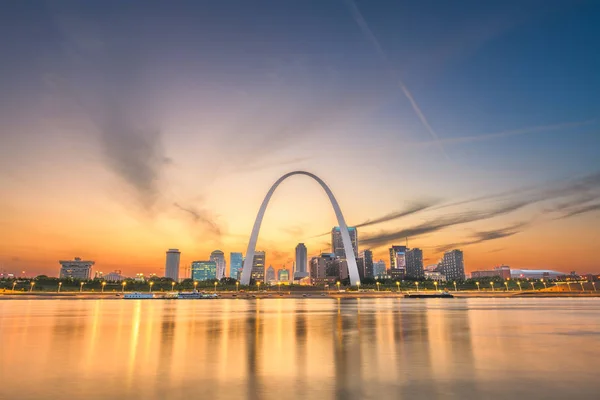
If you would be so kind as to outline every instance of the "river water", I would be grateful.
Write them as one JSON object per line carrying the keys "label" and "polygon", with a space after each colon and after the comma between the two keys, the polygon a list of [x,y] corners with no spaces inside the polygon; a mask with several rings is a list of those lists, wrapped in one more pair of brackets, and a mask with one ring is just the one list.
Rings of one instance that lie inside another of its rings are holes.
{"label": "river water", "polygon": [[600,399],[600,299],[329,299],[182,300],[0,300],[0,399],[341,399]]}

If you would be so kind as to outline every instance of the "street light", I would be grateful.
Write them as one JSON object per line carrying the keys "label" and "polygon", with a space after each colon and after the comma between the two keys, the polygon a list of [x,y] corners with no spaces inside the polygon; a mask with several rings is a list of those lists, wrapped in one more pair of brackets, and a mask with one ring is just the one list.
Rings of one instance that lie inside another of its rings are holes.
{"label": "street light", "polygon": [[481,283],[477,282],[476,283],[478,290],[479,292],[480,290],[480,284]]}
{"label": "street light", "polygon": [[239,281],[236,281],[236,292],[240,291],[239,290]]}
{"label": "street light", "polygon": [[582,290],[583,293],[585,291],[584,286],[584,282],[582,281],[578,282],[580,283]]}
{"label": "street light", "polygon": [[380,286],[380,282],[376,282],[377,287],[377,291],[379,291]]}
{"label": "street light", "polygon": [[568,291],[571,292],[570,283],[570,281],[567,281]]}
{"label": "street light", "polygon": [[397,281],[395,282],[397,287],[397,291],[400,292],[400,282]]}
{"label": "street light", "polygon": [[174,281],[171,283],[172,289],[173,292],[174,290],[174,288],[176,284]]}
{"label": "street light", "polygon": [[198,282],[196,281],[195,280],[193,286],[194,284],[194,291],[197,291]]}
{"label": "street light", "polygon": [[508,291],[508,282],[506,281],[505,280],[504,284],[506,288],[507,293]]}
{"label": "street light", "polygon": [[492,286],[492,291],[494,291],[494,282],[492,282],[494,281],[490,282],[491,288]]}
{"label": "street light", "polygon": [[457,283],[455,280],[453,283],[455,289],[455,293],[457,290]]}
{"label": "street light", "polygon": [[[261,282],[259,281],[257,281],[257,291],[259,291],[260,293],[260,288]],[[215,283],[215,293],[216,291],[216,281]]]}
{"label": "street light", "polygon": [[541,279],[541,281],[543,284],[545,288],[546,290],[547,288],[547,284],[545,280],[543,279]]}
{"label": "street light", "polygon": [[32,281],[30,285],[31,285],[30,290],[31,293],[33,290],[34,285],[35,287],[35,282]]}
{"label": "street light", "polygon": [[436,281],[434,281],[435,290],[437,291],[438,286],[438,282]]}
{"label": "street light", "polygon": [[416,287],[417,291],[418,293],[419,291],[419,282],[415,282]]}
{"label": "street light", "polygon": [[596,283],[594,280],[592,283],[594,290],[594,292],[598,291],[596,289]]}
{"label": "street light", "polygon": [[360,281],[357,281],[356,285],[357,283],[357,291],[360,291]]}
{"label": "street light", "polygon": [[57,293],[59,293],[61,289],[62,283],[63,282],[59,282],[58,285]]}
{"label": "street light", "polygon": [[125,287],[127,283],[124,281],[123,281],[121,285],[122,285],[122,291],[124,294]]}
{"label": "street light", "polygon": [[341,283],[342,282],[338,281],[336,283],[338,289],[338,293],[340,291],[340,287]]}
{"label": "street light", "polygon": [[151,281],[149,283],[149,291],[151,294],[152,290],[154,283],[155,282]]}
{"label": "street light", "polygon": [[532,289],[533,290],[535,291],[535,287],[534,284],[536,284],[532,281],[531,283]]}
{"label": "street light", "polygon": [[12,285],[12,290],[14,293],[15,289],[16,285],[17,285],[17,281],[15,280]]}
{"label": "street light", "polygon": [[101,285],[102,286],[101,293],[105,292],[104,291],[105,285],[106,287],[106,283],[104,280]]}
{"label": "street light", "polygon": [[216,294],[217,290],[218,281],[215,281],[214,284],[214,290]]}
{"label": "street light", "polygon": [[84,282],[80,282],[80,292],[81,294],[84,284]]}
{"label": "street light", "polygon": [[[280,293],[281,286],[281,282],[276,283],[278,284],[278,293]],[[327,285],[326,285],[327,287],[329,286]]]}
{"label": "street light", "polygon": [[519,285],[519,290],[522,291],[522,289],[521,282],[519,281],[517,281],[518,287]]}

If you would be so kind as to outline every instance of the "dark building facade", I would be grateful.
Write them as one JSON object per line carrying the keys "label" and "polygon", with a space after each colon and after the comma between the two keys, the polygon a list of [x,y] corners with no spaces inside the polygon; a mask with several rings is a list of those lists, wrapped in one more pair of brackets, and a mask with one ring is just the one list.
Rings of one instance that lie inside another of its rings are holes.
{"label": "dark building facade", "polygon": [[412,278],[419,279],[424,277],[423,258],[423,253],[421,249],[417,248],[414,248],[406,251],[406,277]]}

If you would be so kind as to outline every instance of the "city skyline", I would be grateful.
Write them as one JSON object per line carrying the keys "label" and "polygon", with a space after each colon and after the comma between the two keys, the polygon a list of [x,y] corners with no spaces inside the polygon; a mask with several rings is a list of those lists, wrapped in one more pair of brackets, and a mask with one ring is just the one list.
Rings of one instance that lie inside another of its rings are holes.
{"label": "city skyline", "polygon": [[[336,195],[348,224],[360,230],[360,248],[373,250],[373,260],[386,259],[391,244],[423,249],[425,266],[438,261],[448,249],[460,248],[465,254],[467,272],[504,264],[519,268],[542,268],[563,271],[598,272],[600,264],[595,245],[600,239],[599,79],[600,57],[588,47],[596,34],[600,5],[590,2],[554,2],[552,7],[512,1],[472,5],[467,14],[442,2],[434,11],[425,5],[359,1],[355,3],[309,1],[284,6],[270,3],[201,6],[193,3],[176,8],[155,4],[125,9],[70,3],[38,8],[17,2],[6,7],[0,21],[5,68],[0,85],[8,100],[0,108],[0,266],[0,270],[33,274],[56,274],[58,261],[76,256],[93,260],[105,271],[122,270],[125,275],[158,272],[164,268],[164,250],[173,247],[182,250],[181,266],[207,259],[212,250],[244,253],[256,213],[269,186],[287,171],[306,170],[323,178]],[[308,178],[294,177],[280,186],[265,217],[257,247],[266,251],[273,267],[290,266],[296,243],[306,243],[311,255],[329,247],[327,237],[337,222],[326,197]],[[445,25],[432,27],[431,13],[444,17]],[[220,20],[236,21],[226,31]],[[169,34],[154,35],[157,25]],[[35,27],[35,36],[23,27]]]}

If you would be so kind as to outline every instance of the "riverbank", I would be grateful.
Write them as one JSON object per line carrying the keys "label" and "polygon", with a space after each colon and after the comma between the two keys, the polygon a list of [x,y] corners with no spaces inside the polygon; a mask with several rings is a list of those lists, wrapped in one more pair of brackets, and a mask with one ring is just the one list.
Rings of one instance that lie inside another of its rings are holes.
{"label": "riverbank", "polygon": [[[220,299],[246,299],[299,298],[313,299],[334,298],[345,299],[368,298],[404,298],[407,293],[416,294],[416,291],[404,292],[325,292],[306,291],[280,292],[274,291],[272,292],[217,292]],[[600,298],[600,292],[583,292],[579,291],[567,292],[545,291],[501,291],[458,291],[449,293],[456,298],[558,298],[579,297]],[[52,300],[86,300],[97,299],[116,300],[123,299],[122,293],[60,292],[8,292],[0,292],[0,300]],[[420,291],[419,294],[437,294],[433,291]]]}

